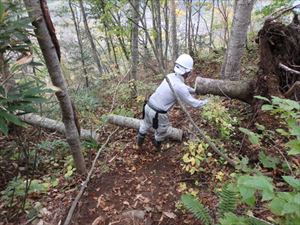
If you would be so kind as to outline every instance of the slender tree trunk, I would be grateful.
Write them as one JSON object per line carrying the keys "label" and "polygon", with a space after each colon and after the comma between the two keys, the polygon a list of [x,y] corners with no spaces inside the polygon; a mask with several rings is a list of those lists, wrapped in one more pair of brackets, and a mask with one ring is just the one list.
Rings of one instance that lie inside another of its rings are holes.
{"label": "slender tree trunk", "polygon": [[72,15],[74,26],[76,31],[78,46],[79,44],[80,56],[81,62],[85,79],[85,84],[88,89],[89,86],[89,82],[86,68],[84,59],[84,55],[82,41],[79,28],[79,23],[78,25],[77,21],[72,5],[71,0],[69,0],[69,7]]}
{"label": "slender tree trunk", "polygon": [[194,54],[193,55],[192,39],[191,40],[192,34],[192,0],[188,0],[187,3],[187,14],[188,12],[187,21],[187,36],[188,46],[188,50],[189,54],[193,56]]}
{"label": "slender tree trunk", "polygon": [[215,0],[212,0],[212,7],[211,20],[210,25],[209,40],[209,48],[211,52],[214,44],[213,43],[213,28],[214,20],[215,4]]}
{"label": "slender tree trunk", "polygon": [[167,61],[168,57],[169,41],[169,15],[168,0],[165,0],[164,5],[164,9],[165,25],[165,50],[164,57]]}
{"label": "slender tree trunk", "polygon": [[139,36],[138,31],[139,18],[139,14],[140,10],[139,11],[140,0],[133,0],[132,9],[132,29],[131,48],[131,62],[132,66],[131,71],[131,75],[130,79],[132,79],[136,80],[137,78],[137,69],[139,61],[139,56],[138,41]]}
{"label": "slender tree trunk", "polygon": [[155,36],[155,43],[158,54],[159,59],[163,69],[165,69],[164,62],[163,54],[162,39],[161,20],[160,5],[160,1],[158,0],[152,0],[152,7],[153,23],[153,27],[156,33]]}
{"label": "slender tree trunk", "polygon": [[231,32],[230,40],[229,41],[228,48],[226,52],[225,60],[222,66],[222,71],[221,69],[223,79],[236,80],[240,79],[240,67],[242,55],[245,47],[245,42],[247,34],[248,27],[251,19],[251,14],[255,0],[241,0],[237,2],[235,10]]}
{"label": "slender tree trunk", "polygon": [[173,59],[174,63],[178,56],[178,50],[177,35],[177,31],[176,14],[176,7],[175,0],[170,0],[171,18],[171,31],[172,49],[172,61]]}
{"label": "slender tree trunk", "polygon": [[72,105],[70,97],[69,97],[66,85],[61,69],[59,62],[58,56],[50,36],[41,10],[40,1],[38,0],[24,0],[25,5],[29,15],[35,28],[34,30],[44,57],[49,74],[51,79],[54,86],[58,87],[61,91],[55,92],[59,102],[62,114],[62,119],[65,126],[66,133],[66,138],[71,150],[78,173],[85,174],[86,172],[86,168],[84,159],[80,149],[80,143],[79,136],[75,122],[74,114]]}
{"label": "slender tree trunk", "polygon": [[85,10],[83,5],[83,1],[81,0],[79,0],[79,4],[81,9],[85,30],[91,46],[91,49],[94,60],[97,66],[98,71],[101,75],[103,72],[103,71],[100,60],[98,56],[97,50],[91,33],[89,28],[86,16]]}

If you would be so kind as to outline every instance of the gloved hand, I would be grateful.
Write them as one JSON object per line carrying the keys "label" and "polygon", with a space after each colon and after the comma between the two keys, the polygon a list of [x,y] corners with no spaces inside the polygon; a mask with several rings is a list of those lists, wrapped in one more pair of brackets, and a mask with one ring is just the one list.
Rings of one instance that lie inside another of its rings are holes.
{"label": "gloved hand", "polygon": [[209,101],[209,99],[204,99],[206,100],[202,100],[202,106],[206,105]]}

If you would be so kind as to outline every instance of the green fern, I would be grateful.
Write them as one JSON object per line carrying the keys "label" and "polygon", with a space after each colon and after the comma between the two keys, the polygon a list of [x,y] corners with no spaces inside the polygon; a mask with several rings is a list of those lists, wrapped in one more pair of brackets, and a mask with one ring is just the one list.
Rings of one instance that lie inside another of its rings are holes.
{"label": "green fern", "polygon": [[223,186],[222,191],[220,195],[220,199],[219,212],[221,216],[228,212],[234,212],[236,208],[238,199],[237,193],[234,191],[230,190],[227,184]]}
{"label": "green fern", "polygon": [[197,198],[189,194],[185,194],[181,196],[181,200],[186,208],[193,213],[195,217],[201,221],[206,225],[208,225],[212,224],[212,219],[209,214],[207,208],[206,208],[199,202]]}
{"label": "green fern", "polygon": [[268,223],[260,219],[258,219],[254,217],[247,217],[246,219],[247,225],[270,225],[270,223]]}

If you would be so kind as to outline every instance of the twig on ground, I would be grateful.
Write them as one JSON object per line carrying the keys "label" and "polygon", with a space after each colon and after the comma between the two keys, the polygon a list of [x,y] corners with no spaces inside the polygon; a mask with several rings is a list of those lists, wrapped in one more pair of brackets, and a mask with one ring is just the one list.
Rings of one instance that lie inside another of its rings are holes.
{"label": "twig on ground", "polygon": [[69,211],[65,221],[64,224],[65,225],[69,225],[70,222],[72,218],[74,212],[79,201],[85,190],[90,179],[94,169],[97,161],[99,157],[101,152],[106,146],[110,140],[111,136],[115,134],[119,129],[120,128],[117,128],[109,135],[105,142],[98,151],[93,161],[91,168],[85,181],[83,182],[80,190],[72,204]]}

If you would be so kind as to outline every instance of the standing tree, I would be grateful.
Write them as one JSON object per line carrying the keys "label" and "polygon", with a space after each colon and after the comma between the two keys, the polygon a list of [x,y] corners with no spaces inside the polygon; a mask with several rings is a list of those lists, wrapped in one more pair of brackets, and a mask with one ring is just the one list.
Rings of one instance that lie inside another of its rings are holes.
{"label": "standing tree", "polygon": [[138,40],[139,36],[138,30],[139,22],[139,10],[140,0],[133,0],[132,3],[132,29],[131,48],[131,61],[132,65],[131,72],[131,79],[137,80],[137,68],[139,60]]}
{"label": "standing tree", "polygon": [[212,6],[211,19],[210,24],[209,39],[209,47],[210,51],[212,51],[214,43],[213,45],[213,26],[214,22],[215,6],[215,0],[212,0]]}
{"label": "standing tree", "polygon": [[82,14],[85,30],[90,43],[93,56],[94,60],[97,65],[97,68],[100,74],[104,73],[103,72],[103,71],[97,51],[92,35],[89,28],[85,11],[82,0],[79,0],[80,7]]}
{"label": "standing tree", "polygon": [[176,15],[176,9],[175,0],[170,0],[170,4],[171,18],[171,31],[172,49],[172,60],[175,61],[177,59],[178,55],[178,49],[177,36],[177,32]]}
{"label": "standing tree", "polygon": [[255,0],[238,0],[236,3],[235,10],[231,32],[231,35],[226,53],[224,62],[223,63],[221,71],[221,75],[223,79],[238,80],[240,75],[240,68],[241,58],[244,50],[248,27],[250,23],[251,18],[251,14]]}
{"label": "standing tree", "polygon": [[89,82],[87,72],[86,66],[85,65],[84,54],[82,40],[80,33],[80,30],[79,25],[76,18],[72,4],[71,0],[69,0],[69,6],[72,16],[75,29],[80,52],[80,58],[82,66],[85,79],[85,84],[88,89],[89,85]]}
{"label": "standing tree", "polygon": [[[57,48],[54,47],[53,39],[50,35],[48,28],[49,28],[49,23],[46,24],[45,15],[41,9],[41,5],[45,6],[46,2],[43,0],[24,0],[25,5],[32,23],[35,28],[34,30],[45,60],[48,71],[53,84],[55,86],[60,89],[56,93],[60,106],[62,114],[62,119],[65,126],[65,130],[66,138],[71,150],[74,160],[77,171],[82,174],[86,174],[86,168],[84,159],[80,149],[80,144],[79,135],[75,121],[75,116],[70,97],[69,96],[64,78],[61,70]],[[48,13],[48,17],[47,21],[49,22],[50,18]]]}

